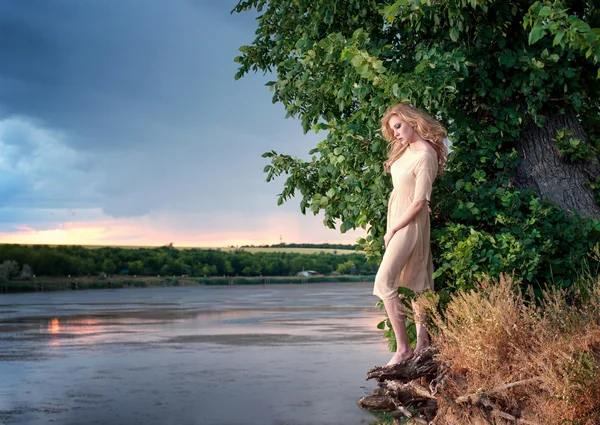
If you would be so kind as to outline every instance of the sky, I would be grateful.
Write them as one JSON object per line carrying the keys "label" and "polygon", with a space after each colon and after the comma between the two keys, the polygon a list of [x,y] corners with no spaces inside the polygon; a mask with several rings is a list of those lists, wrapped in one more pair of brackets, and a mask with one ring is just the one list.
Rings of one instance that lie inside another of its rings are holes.
{"label": "sky", "polygon": [[254,13],[230,14],[236,0],[4,0],[0,1],[0,231],[0,243],[22,243],[153,246],[172,243],[176,246],[223,246],[253,244],[298,243],[352,243],[365,232],[361,229],[343,234],[322,225],[322,216],[301,215],[298,198],[277,207],[277,195],[283,189],[283,178],[266,184],[262,152],[272,150],[308,159],[308,151],[326,136],[321,133],[304,135],[298,121],[286,118],[282,104],[273,104],[266,83],[271,77],[256,73],[234,81],[239,46],[251,43],[257,24]]}

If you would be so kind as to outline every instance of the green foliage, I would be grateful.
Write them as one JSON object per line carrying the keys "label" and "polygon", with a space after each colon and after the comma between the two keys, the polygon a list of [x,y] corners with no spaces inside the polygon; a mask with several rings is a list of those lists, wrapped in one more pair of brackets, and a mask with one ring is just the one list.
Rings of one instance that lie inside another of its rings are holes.
{"label": "green foliage", "polygon": [[[529,35],[529,44],[534,44],[547,35],[552,36],[552,46],[558,46],[563,49],[570,49],[585,52],[585,59],[590,58],[596,65],[600,57],[600,28],[592,28],[586,20],[597,21],[598,15],[595,2],[584,2],[536,1],[530,8],[523,22],[524,29],[531,28]],[[597,75],[600,79],[600,68]],[[571,2],[572,10],[568,8]]]}
{"label": "green foliage", "polygon": [[593,192],[595,202],[600,205],[600,175],[593,180],[594,181],[589,181],[589,184]]}
{"label": "green foliage", "polygon": [[536,3],[532,1],[468,0],[431,1],[425,0],[338,0],[242,0],[235,11],[255,9],[260,13],[254,42],[240,48],[238,78],[253,70],[276,74],[268,84],[275,102],[283,103],[288,115],[300,119],[305,132],[312,130],[326,133],[307,161],[273,151],[265,153],[267,181],[286,176],[278,204],[299,195],[301,212],[324,213],[324,225],[344,231],[365,228],[367,235],[357,241],[370,258],[381,258],[391,180],[381,167],[386,157],[386,144],[379,132],[379,120],[389,105],[405,101],[428,111],[447,127],[453,147],[446,173],[436,180],[431,207],[436,218],[432,223],[432,244],[436,274],[436,290],[467,288],[480,275],[514,271],[523,276],[523,284],[551,282],[567,286],[589,248],[600,240],[600,222],[567,214],[536,198],[532,192],[516,190],[512,182],[520,156],[515,148],[525,129],[533,125],[544,126],[546,114],[572,113],[580,119],[594,146],[598,137],[600,84],[597,75],[595,44],[599,14],[593,2]]}
{"label": "green foliage", "polygon": [[[356,245],[344,244],[334,244],[324,243],[320,244],[300,243],[280,243],[278,244],[264,245],[256,246],[262,248],[274,248],[278,247],[283,248],[320,248],[330,250],[358,250],[360,246]],[[240,248],[245,248],[256,247],[254,245],[244,245]]]}
{"label": "green foliage", "polygon": [[574,133],[568,129],[562,129],[557,132],[556,136],[553,140],[560,155],[566,160],[573,162],[589,160],[593,160],[594,158],[593,152],[590,146],[580,139],[572,137]]}
{"label": "green foliage", "polygon": [[336,271],[342,274],[354,274],[356,271],[356,266],[353,261],[349,260],[349,261],[342,263],[337,266]]}
{"label": "green foliage", "polygon": [[[32,246],[0,244],[0,263],[13,264],[29,264],[38,276],[73,276],[115,274],[122,270],[128,270],[128,275],[147,276],[179,276],[183,275],[198,276],[283,276],[294,275],[301,270],[314,270],[320,273],[330,273],[346,262],[352,263],[356,274],[373,274],[376,269],[376,264],[367,260],[364,254],[352,253],[341,255],[316,253],[312,254],[303,254],[291,252],[267,252],[251,253],[241,250],[230,252],[215,250],[194,249],[180,250],[165,247],[155,248],[109,248],[89,249],[77,246],[62,246],[52,247],[41,245]],[[7,276],[13,277],[18,274],[18,266],[12,266]]]}
{"label": "green foliage", "polygon": [[19,265],[16,261],[12,260],[4,260],[0,265],[0,282],[5,282],[10,280],[16,277],[19,273]]}

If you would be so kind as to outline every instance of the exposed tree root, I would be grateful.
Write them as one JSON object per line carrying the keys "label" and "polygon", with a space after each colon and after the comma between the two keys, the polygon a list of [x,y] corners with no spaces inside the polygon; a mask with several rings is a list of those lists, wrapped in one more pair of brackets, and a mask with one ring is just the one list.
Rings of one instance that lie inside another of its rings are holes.
{"label": "exposed tree root", "polygon": [[[443,387],[446,380],[446,369],[435,360],[436,351],[435,347],[430,347],[419,355],[399,365],[376,367],[367,372],[367,379],[376,379],[378,383],[371,396],[364,397],[358,400],[359,407],[367,409],[391,412],[395,418],[408,418],[412,424],[433,424],[436,416],[439,402],[439,390]],[[491,415],[515,424],[534,425],[538,424],[505,412],[498,408],[490,399],[493,395],[501,393],[517,387],[535,385],[541,381],[537,378],[533,378],[509,383],[486,390],[482,390],[476,393],[459,396],[453,401],[458,405],[463,405],[467,408],[480,408],[485,415]]]}

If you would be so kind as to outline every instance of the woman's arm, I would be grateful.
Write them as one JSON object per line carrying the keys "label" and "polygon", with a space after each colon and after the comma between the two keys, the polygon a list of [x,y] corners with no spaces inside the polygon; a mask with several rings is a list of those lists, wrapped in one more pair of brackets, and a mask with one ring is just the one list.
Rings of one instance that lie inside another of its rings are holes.
{"label": "woman's arm", "polygon": [[386,234],[384,237],[385,247],[387,248],[389,242],[395,233],[401,229],[409,224],[417,215],[421,211],[426,208],[427,208],[428,202],[427,200],[419,200],[411,203],[405,211],[398,220]]}
{"label": "woman's arm", "polygon": [[398,219],[396,223],[391,223],[392,225],[384,237],[385,246],[386,248],[395,233],[406,226],[424,209],[428,207],[428,203],[431,198],[432,185],[437,173],[437,156],[427,154],[422,156],[415,169],[415,181],[413,202],[408,207],[401,215]]}

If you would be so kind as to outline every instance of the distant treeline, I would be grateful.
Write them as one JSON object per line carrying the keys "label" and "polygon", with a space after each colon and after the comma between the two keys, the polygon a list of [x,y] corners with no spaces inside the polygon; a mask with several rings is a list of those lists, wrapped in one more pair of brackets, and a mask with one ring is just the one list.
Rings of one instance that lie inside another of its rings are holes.
{"label": "distant treeline", "polygon": [[348,250],[356,250],[359,246],[356,244],[332,244],[326,243],[322,244],[294,243],[278,243],[280,244],[264,245],[247,245],[241,246],[248,248],[252,247],[277,248],[306,248],[325,249]]}
{"label": "distant treeline", "polygon": [[[352,254],[338,255],[326,253],[309,254],[278,252],[250,253],[240,249],[231,252],[216,250],[194,249],[179,250],[168,247],[148,248],[130,248],[108,247],[91,249],[79,246],[15,245],[0,245],[0,263],[15,262],[22,268],[27,264],[29,272],[39,276],[73,276],[112,275],[117,274],[147,276],[187,275],[193,276],[291,276],[303,270],[312,270],[324,274],[334,272],[345,274],[372,274],[376,272],[377,264],[367,261],[363,254]],[[24,275],[16,269],[13,273],[8,275],[8,279]]]}

